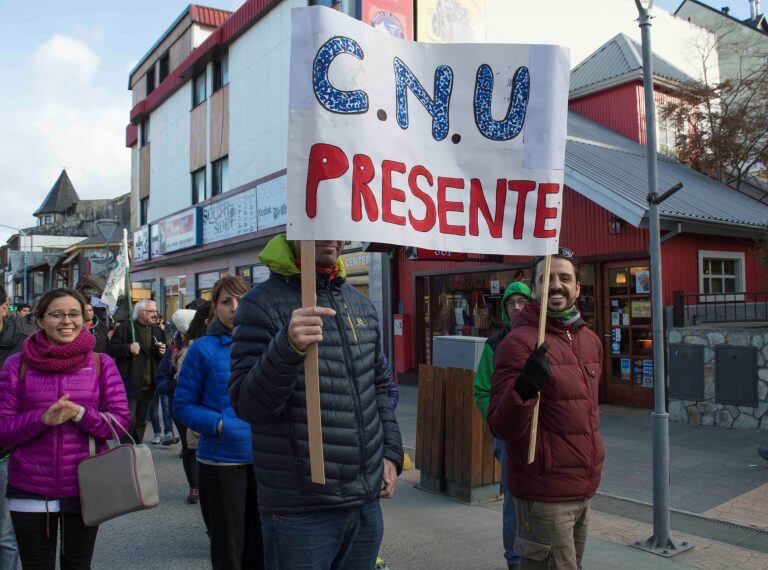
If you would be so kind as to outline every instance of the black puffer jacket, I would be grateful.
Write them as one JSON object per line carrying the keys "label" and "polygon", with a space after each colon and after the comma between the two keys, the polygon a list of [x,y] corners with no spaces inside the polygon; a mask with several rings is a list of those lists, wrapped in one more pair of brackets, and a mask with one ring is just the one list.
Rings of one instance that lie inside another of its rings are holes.
{"label": "black puffer jacket", "polygon": [[334,308],[337,316],[324,319],[324,339],[318,348],[326,485],[311,483],[307,430],[303,359],[288,343],[287,328],[292,311],[301,306],[300,278],[296,275],[286,276],[273,273],[267,281],[256,286],[241,300],[235,320],[230,394],[236,414],[252,424],[254,459],[261,513],[283,513],[356,507],[377,498],[382,486],[383,458],[393,461],[401,472],[403,457],[401,437],[387,389],[388,380],[380,344],[377,313],[370,301],[340,277],[332,279],[318,275],[318,306]]}

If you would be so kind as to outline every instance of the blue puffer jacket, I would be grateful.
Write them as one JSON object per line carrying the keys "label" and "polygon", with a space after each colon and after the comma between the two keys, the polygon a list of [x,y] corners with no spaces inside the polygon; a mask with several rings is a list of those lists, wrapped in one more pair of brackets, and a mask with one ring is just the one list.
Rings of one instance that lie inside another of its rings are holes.
{"label": "blue puffer jacket", "polygon": [[[209,327],[205,335],[194,342],[189,348],[180,371],[174,396],[173,411],[179,421],[194,431],[201,434],[197,450],[198,459],[220,463],[252,464],[252,440],[250,424],[238,418],[233,410],[228,392],[228,383],[230,372],[230,352],[232,340],[231,334],[216,320]],[[220,436],[216,431],[220,421],[224,421]]]}

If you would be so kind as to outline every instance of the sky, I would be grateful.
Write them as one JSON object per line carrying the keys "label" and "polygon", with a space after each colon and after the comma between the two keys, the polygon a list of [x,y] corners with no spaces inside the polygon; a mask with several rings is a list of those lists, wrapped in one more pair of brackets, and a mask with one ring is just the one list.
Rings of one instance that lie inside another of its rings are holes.
{"label": "sky", "polygon": [[[117,196],[130,191],[130,152],[123,142],[131,104],[130,93],[127,88],[128,73],[188,4],[183,0],[135,0],[128,2],[93,0],[0,0],[0,75],[3,79],[0,95],[0,208],[0,224],[24,228],[35,223],[32,212],[40,205],[64,166],[81,199],[90,199]],[[586,9],[617,0],[581,0],[584,4],[584,22],[569,21],[570,26],[588,29],[596,24],[595,16]],[[714,7],[731,6],[731,15],[742,19],[749,16],[749,0],[713,2]],[[243,0],[202,0],[202,4],[232,10],[242,4]],[[657,0],[657,6],[672,13],[679,5],[681,0]],[[14,231],[0,227],[0,244],[4,242]],[[506,0],[530,5],[530,0]]]}

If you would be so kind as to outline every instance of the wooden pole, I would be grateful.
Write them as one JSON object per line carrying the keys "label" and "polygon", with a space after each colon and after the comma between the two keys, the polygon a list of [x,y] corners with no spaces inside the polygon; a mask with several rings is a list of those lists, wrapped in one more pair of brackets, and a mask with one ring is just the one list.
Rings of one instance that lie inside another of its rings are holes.
{"label": "wooden pole", "polygon": [[[548,245],[548,252],[545,259],[544,272],[542,284],[542,293],[540,307],[540,312],[537,348],[542,345],[545,339],[547,312],[551,264],[551,258]],[[531,422],[531,427],[527,463],[532,464],[535,459],[540,403],[541,397],[539,392],[533,411]]]}
{"label": "wooden pole", "polygon": [[[312,482],[318,484],[325,484],[324,462],[321,415],[318,357],[318,344],[310,344],[305,351],[305,386],[310,465]],[[303,240],[301,244],[301,275],[302,307],[313,307],[317,305],[316,282],[315,240]]]}

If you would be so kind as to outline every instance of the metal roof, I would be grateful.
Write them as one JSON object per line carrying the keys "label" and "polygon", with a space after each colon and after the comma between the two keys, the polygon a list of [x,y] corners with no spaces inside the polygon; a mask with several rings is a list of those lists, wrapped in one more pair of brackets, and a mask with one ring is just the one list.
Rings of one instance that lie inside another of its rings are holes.
{"label": "metal roof", "polygon": [[[616,84],[642,76],[642,53],[641,46],[626,34],[618,34],[599,48],[573,69],[571,74],[570,87],[571,92],[582,90],[605,83]],[[654,76],[663,78],[680,83],[691,83],[695,80],[672,64],[653,53],[653,66]]]}
{"label": "metal roof", "polygon": [[[647,212],[647,179],[645,147],[571,111],[568,118],[568,135],[565,160],[565,183],[574,190],[635,226],[640,226]],[[660,205],[660,215],[666,219],[710,222],[756,228],[768,225],[768,206],[675,161],[659,156],[658,165],[659,190],[664,191],[681,181],[684,185],[682,189]]]}

